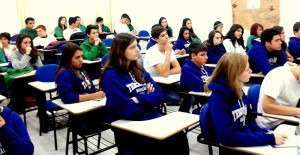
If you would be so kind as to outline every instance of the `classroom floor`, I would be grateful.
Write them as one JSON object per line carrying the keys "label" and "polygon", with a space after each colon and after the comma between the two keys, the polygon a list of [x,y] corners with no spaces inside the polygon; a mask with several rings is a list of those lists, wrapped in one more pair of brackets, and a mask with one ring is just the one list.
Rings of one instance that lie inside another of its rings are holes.
{"label": "classroom floor", "polygon": [[[32,112],[27,113],[27,127],[32,141],[34,145],[34,154],[37,155],[48,155],[52,154],[59,155],[63,155],[65,154],[66,142],[67,128],[57,129],[58,148],[57,152],[54,148],[54,144],[53,131],[51,131],[47,133],[42,133],[42,136],[39,136],[39,122],[37,117],[36,116],[36,111],[32,111]],[[187,133],[190,149],[190,155],[208,155],[208,149],[207,145],[202,144],[198,143],[196,138],[200,131],[199,127],[197,127],[197,128]],[[111,142],[114,142],[113,133],[110,129],[102,133],[103,138]],[[115,155],[117,152],[117,148],[115,147],[111,149],[101,153],[99,154],[103,155]],[[168,112],[176,111],[178,110],[178,106],[168,106]],[[69,153],[67,154],[71,154],[73,153],[72,149],[72,145],[69,145]],[[218,148],[213,148],[214,154],[215,155],[219,154],[218,153]],[[104,140],[100,141],[105,143],[105,141]]]}

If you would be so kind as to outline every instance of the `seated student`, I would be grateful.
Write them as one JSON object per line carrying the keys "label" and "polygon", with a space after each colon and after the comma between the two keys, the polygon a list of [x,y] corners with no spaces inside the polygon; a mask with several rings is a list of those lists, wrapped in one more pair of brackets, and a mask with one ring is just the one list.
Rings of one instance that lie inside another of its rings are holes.
{"label": "seated student", "polygon": [[36,28],[36,30],[38,35],[39,36],[33,39],[33,44],[35,47],[40,46],[42,46],[44,48],[48,46],[51,42],[57,41],[55,37],[53,35],[49,35],[45,32],[47,31],[45,26],[43,25],[38,25]]}
{"label": "seated student", "polygon": [[16,42],[17,49],[11,53],[11,59],[12,67],[15,69],[23,69],[27,67],[28,68],[33,70],[43,65],[43,63],[42,63],[39,55],[37,49],[33,46],[33,42],[30,36],[25,34],[20,34],[17,39]]}
{"label": "seated student", "polygon": [[21,29],[19,33],[20,34],[26,34],[30,36],[32,40],[33,39],[36,37],[37,37],[37,33],[35,29],[34,30],[35,22],[34,18],[30,17],[29,17],[25,19],[26,28]]}
{"label": "seated student", "polygon": [[285,54],[287,57],[288,61],[293,62],[294,62],[294,58],[288,51],[288,47],[286,42],[285,41],[285,32],[283,27],[281,26],[275,26],[272,28],[280,32],[280,37],[282,44],[281,43],[281,48],[285,53]]}
{"label": "seated student", "polygon": [[270,71],[275,68],[279,66],[282,66],[287,60],[287,59],[284,53],[281,48],[280,32],[274,29],[266,29],[262,32],[261,39],[261,43],[258,43],[253,46],[247,53],[249,57],[249,61],[250,67],[253,71],[255,73],[259,73],[265,75]]}
{"label": "seated student", "polygon": [[69,25],[69,27],[63,31],[63,36],[66,41],[69,41],[72,34],[80,32],[82,32],[78,27],[78,22],[75,21],[77,21],[75,17],[70,17],[68,21]]}
{"label": "seated student", "polygon": [[93,83],[90,79],[86,72],[82,69],[83,59],[83,53],[81,48],[77,45],[73,43],[69,43],[64,49],[61,58],[60,63],[58,69],[56,73],[56,78],[55,82],[57,86],[57,90],[60,97],[63,102],[67,104],[72,103],[82,102],[84,101],[103,98],[105,95],[103,91],[97,91]]}
{"label": "seated student", "polygon": [[[172,51],[172,46],[173,46],[169,40],[168,35],[166,29],[160,26],[156,26],[158,27],[154,27],[151,31],[151,35],[152,37],[157,43],[147,50],[146,54],[144,58],[144,62],[143,65],[146,71],[149,72],[152,77],[156,76],[160,76],[167,77],[170,75],[174,74],[178,74],[181,72],[181,68],[176,58],[173,49]],[[178,104],[178,103],[181,99],[179,94],[175,91],[178,87],[178,84],[174,84],[172,85],[167,87],[167,86],[162,88],[164,93],[164,101],[166,102],[170,102],[173,104]]]}
{"label": "seated student", "polygon": [[59,17],[58,22],[58,24],[56,28],[55,26],[54,32],[54,36],[57,37],[63,37],[63,32],[66,28],[67,30],[66,22],[66,20],[67,22],[66,17],[63,16]]}
{"label": "seated student", "polygon": [[245,51],[244,41],[243,37],[244,29],[241,25],[237,24],[233,24],[229,31],[227,33],[224,39],[223,44],[226,50],[226,52],[233,53],[241,53],[246,54]]}
{"label": "seated student", "polygon": [[109,28],[103,24],[103,18],[101,17],[97,17],[96,21],[98,28],[98,33],[109,32],[111,32]]}
{"label": "seated student", "polygon": [[292,56],[296,59],[300,57],[300,22],[297,22],[293,25],[293,29],[294,37],[290,37],[289,45],[288,46],[288,50]]}
{"label": "seated student", "polygon": [[129,17],[126,23],[128,26],[129,30],[133,35],[137,35],[137,31],[136,31],[131,23],[131,18]]}
{"label": "seated student", "polygon": [[[274,133],[268,133],[257,126],[252,112],[252,107],[244,93],[242,87],[244,83],[249,81],[250,75],[252,71],[249,67],[248,59],[247,55],[239,53],[226,53],[219,61],[212,75],[209,80],[205,85],[205,91],[213,91],[208,101],[211,120],[214,134],[217,142],[225,146],[237,147],[258,146],[281,144],[285,143],[286,135]],[[243,154],[243,153],[222,147],[219,147],[219,155],[239,154]]]}
{"label": "seated student", "polygon": [[220,21],[216,21],[213,26],[213,30],[218,31],[221,33],[222,33],[223,29],[223,23]]}
{"label": "seated student", "polygon": [[190,18],[184,18],[182,24],[182,26],[185,26],[189,29],[192,42],[197,42],[202,43],[201,39],[195,34],[192,26],[192,22]]}
{"label": "seated student", "polygon": [[[187,92],[191,91],[198,92],[204,92],[204,86],[205,82],[207,82],[212,72],[212,70],[210,67],[206,67],[205,65],[208,58],[207,55],[207,48],[204,44],[200,43],[192,42],[194,43],[191,43],[189,47],[188,46],[190,53],[190,59],[185,59],[185,63],[182,68],[182,72],[180,78],[180,85],[183,90],[183,91]],[[191,107],[194,99],[195,98],[188,96],[184,98],[189,100],[188,101],[188,105],[185,100],[183,102],[179,110],[188,112]],[[201,98],[197,98],[197,99],[200,103],[204,104],[208,101]],[[190,97],[190,99],[187,98]]]}
{"label": "seated student", "polygon": [[129,14],[123,13],[121,16],[120,22],[117,22],[115,25],[114,30],[116,34],[121,33],[130,33],[130,31],[128,27],[127,23],[130,17],[127,15]]}
{"label": "seated student", "polygon": [[[147,44],[146,49],[147,50],[151,47],[156,44],[156,40],[155,42],[154,38],[150,37],[150,38]],[[159,24],[155,24],[150,28],[152,29],[157,26],[161,26]]]}
{"label": "seated student", "polygon": [[188,28],[185,26],[184,26],[180,29],[178,37],[173,48],[173,49],[175,52],[175,54],[184,54],[189,53],[188,48],[190,44],[192,41],[190,36],[190,32]]}
{"label": "seated student", "polygon": [[212,64],[217,64],[217,63],[219,60],[226,52],[222,42],[223,38],[222,33],[218,31],[214,30],[213,30],[209,33],[208,38],[204,43],[207,47],[207,54],[208,58],[207,63]]}
{"label": "seated student", "polygon": [[[300,84],[299,86],[300,78],[300,66],[292,63],[287,62],[282,66],[278,67],[269,72],[265,77],[263,81],[261,86],[257,109],[258,113],[266,113],[284,115],[292,115],[290,116],[300,115],[300,108],[296,107],[300,98]],[[263,128],[267,127],[268,128],[273,128],[283,122],[282,120],[274,119],[266,117],[262,117],[258,116],[256,120],[259,126]]]}
{"label": "seated student", "polygon": [[173,37],[173,31],[171,27],[169,27],[167,20],[165,17],[161,17],[159,20],[159,23],[158,24],[163,27],[166,28],[168,36],[171,37]]}
{"label": "seated student", "polygon": [[253,44],[252,46],[252,41],[255,39],[260,37],[264,29],[262,25],[258,23],[255,23],[251,26],[250,31],[250,36],[248,38],[246,44],[247,42],[247,46],[246,46],[248,50],[252,48]]}
{"label": "seated student", "polygon": [[93,25],[88,25],[86,31],[88,38],[88,39],[83,42],[80,46],[82,48],[83,54],[84,59],[90,60],[94,60],[96,58],[100,58],[109,52],[109,51],[104,43],[102,43],[101,39],[97,36],[99,35],[98,32],[97,26]]}
{"label": "seated student", "polygon": [[[138,64],[138,53],[139,51],[137,45],[136,37],[127,33],[119,33],[113,40],[111,48],[111,52],[108,58],[100,79],[101,88],[103,89],[107,97],[106,106],[107,118],[109,123],[120,119],[124,119],[136,121],[140,121],[154,119],[162,116],[160,112],[155,108],[162,103],[162,91],[156,84],[148,73]],[[123,155],[154,155],[176,154],[185,155],[189,154],[189,148],[186,135],[182,132],[180,132],[164,140],[157,140],[141,135],[132,133],[121,129],[113,128],[114,135],[116,144],[118,148],[118,154]]]}
{"label": "seated student", "polygon": [[2,49],[5,54],[6,57],[9,62],[11,59],[11,55],[12,51],[16,50],[16,46],[14,45],[9,44],[11,40],[11,35],[9,33],[5,32],[3,33],[1,33],[0,36],[0,41],[2,45]]}
{"label": "seated student", "polygon": [[80,29],[82,33],[86,34],[86,27],[85,26],[81,24],[81,18],[79,16],[75,16],[76,20],[76,24],[79,29]]}
{"label": "seated student", "polygon": [[26,128],[22,119],[19,115],[8,108],[6,107],[0,107],[0,154],[3,155],[17,155],[21,154],[26,155],[33,155],[34,151],[34,147],[32,143]]}

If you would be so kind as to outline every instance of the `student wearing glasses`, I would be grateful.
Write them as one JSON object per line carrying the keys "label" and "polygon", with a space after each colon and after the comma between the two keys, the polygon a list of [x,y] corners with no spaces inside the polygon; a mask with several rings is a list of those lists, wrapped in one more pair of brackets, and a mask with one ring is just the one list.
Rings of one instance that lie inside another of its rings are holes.
{"label": "student wearing glasses", "polygon": [[37,33],[35,29],[34,30],[35,23],[35,19],[31,17],[29,17],[25,19],[25,21],[26,27],[21,30],[20,30],[19,34],[26,34],[30,36],[32,40],[33,39],[36,37],[37,37]]}

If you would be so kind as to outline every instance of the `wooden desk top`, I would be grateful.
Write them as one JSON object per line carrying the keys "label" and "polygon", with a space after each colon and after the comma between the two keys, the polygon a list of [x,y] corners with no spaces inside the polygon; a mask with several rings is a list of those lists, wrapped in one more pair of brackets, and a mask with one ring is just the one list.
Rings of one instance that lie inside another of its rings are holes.
{"label": "wooden desk top", "polygon": [[83,63],[86,64],[91,64],[100,63],[101,62],[101,58],[97,58],[94,60],[83,60]]}
{"label": "wooden desk top", "polygon": [[175,75],[170,75],[167,77],[161,77],[163,76],[156,77],[152,77],[153,79],[156,83],[167,84],[172,84],[180,81],[180,75],[182,74],[173,74]]}
{"label": "wooden desk top", "polygon": [[205,66],[215,68],[216,66],[216,64],[205,64]]}
{"label": "wooden desk top", "polygon": [[64,104],[61,100],[62,99],[58,99],[51,101],[55,104],[63,109],[64,109],[73,114],[76,115],[88,112],[94,110],[98,109],[105,106],[106,102],[106,98],[102,98],[104,99],[86,101],[77,103],[68,104]]}
{"label": "wooden desk top", "polygon": [[[196,96],[206,97],[210,97],[211,93],[212,92],[206,93],[208,92],[198,92],[190,91],[188,94]],[[249,87],[250,86],[243,86],[243,89],[246,96],[249,88]]]}
{"label": "wooden desk top", "polygon": [[300,119],[294,116],[281,115],[273,114],[263,113],[262,116],[266,117],[275,118],[273,119],[278,119],[286,121],[295,123],[299,123],[300,121]]}
{"label": "wooden desk top", "polygon": [[251,76],[252,77],[264,78],[265,76],[265,75],[254,73],[252,73]]}
{"label": "wooden desk top", "polygon": [[174,56],[178,59],[181,58],[189,57],[189,54],[184,54],[182,55],[178,54]]}
{"label": "wooden desk top", "polygon": [[36,71],[37,70],[32,70],[31,72],[21,75],[14,77],[14,79],[18,79],[26,77],[34,76]]}
{"label": "wooden desk top", "polygon": [[46,92],[51,91],[56,89],[56,85],[55,82],[47,82],[35,81],[33,82],[29,82],[28,84],[33,87],[41,91]]}
{"label": "wooden desk top", "polygon": [[199,122],[199,115],[198,115],[182,112],[177,111],[161,117],[154,119],[142,121],[141,121],[119,120],[111,123],[112,127],[118,128],[129,131],[149,137],[161,140],[165,139]]}

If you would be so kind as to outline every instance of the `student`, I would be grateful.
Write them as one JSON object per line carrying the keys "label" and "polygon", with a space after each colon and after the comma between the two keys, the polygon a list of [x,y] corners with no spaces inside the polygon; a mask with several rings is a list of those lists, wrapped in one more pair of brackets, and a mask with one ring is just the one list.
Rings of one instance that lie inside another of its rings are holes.
{"label": "student", "polygon": [[[294,116],[295,115],[300,115],[300,108],[296,107],[300,98],[300,84],[299,86],[300,78],[300,66],[292,63],[287,62],[282,66],[278,67],[269,72],[265,77],[263,81],[261,86],[257,109],[258,113],[265,113]],[[273,129],[281,123],[283,122],[282,120],[274,119],[266,117],[260,117],[260,116],[256,119],[259,126],[263,128],[267,127]]]}
{"label": "student", "polygon": [[67,30],[66,22],[66,20],[67,22],[66,17],[62,16],[60,18],[59,16],[57,28],[56,26],[54,30],[55,31],[54,34],[55,37],[63,37],[63,32],[66,28]]}
{"label": "student", "polygon": [[[147,44],[146,49],[147,50],[151,47],[156,44],[156,40],[155,42],[154,38],[150,37],[150,38]],[[153,29],[154,27],[161,26],[159,24],[155,24],[150,28]]]}
{"label": "student", "polygon": [[270,71],[275,68],[279,66],[282,66],[287,60],[287,59],[284,53],[281,48],[281,45],[280,32],[276,30],[271,28],[272,29],[266,29],[262,32],[261,39],[261,43],[258,43],[253,46],[247,53],[249,57],[250,68],[252,69],[254,73],[259,73],[265,75]]}
{"label": "student", "polygon": [[7,59],[9,62],[11,59],[11,55],[12,51],[16,50],[16,46],[15,45],[11,45],[10,43],[11,39],[11,35],[9,33],[5,32],[4,32],[0,34],[0,41],[2,45],[2,51],[4,52]]}
{"label": "student", "polygon": [[[244,83],[249,81],[250,75],[252,71],[249,67],[248,59],[247,55],[239,53],[226,53],[219,61],[214,71],[207,84],[205,84],[205,91],[213,91],[208,101],[210,114],[214,133],[215,133],[217,142],[222,144],[222,145],[234,147],[262,146],[267,145],[283,144],[287,137],[284,135],[273,133],[268,133],[257,126],[253,115],[251,106],[244,93],[242,87]],[[222,147],[219,147],[219,155],[236,154],[243,154],[243,153]]]}
{"label": "student", "polygon": [[[108,122],[110,123],[120,119],[124,119],[138,121],[148,120],[161,117],[160,112],[156,109],[162,102],[162,91],[156,84],[151,77],[138,63],[138,51],[137,42],[135,36],[127,33],[119,33],[113,40],[111,48],[111,52],[108,58],[100,79],[100,83],[101,87],[106,93],[107,98],[106,107]],[[113,128],[116,144],[118,148],[118,155],[150,155],[157,154],[161,155],[170,154],[176,154],[185,155],[189,154],[189,148],[186,136],[182,131],[164,140],[157,140],[142,135],[136,134],[123,130]]]}
{"label": "student", "polygon": [[41,61],[40,57],[37,50],[33,45],[33,42],[30,36],[26,34],[20,34],[17,39],[16,42],[17,49],[11,53],[11,59],[12,67],[15,69],[23,69],[26,67],[33,70],[43,65]]}
{"label": "student", "polygon": [[222,42],[223,38],[223,36],[221,32],[214,30],[213,30],[209,33],[208,38],[204,43],[207,47],[207,54],[208,58],[207,63],[212,64],[217,64],[217,63],[219,60],[225,53],[226,52]]}
{"label": "student", "polygon": [[296,22],[293,26],[294,37],[290,37],[289,46],[288,44],[288,49],[291,55],[296,59],[300,57],[300,22]]}
{"label": "student", "polygon": [[[157,43],[147,50],[146,54],[144,58],[144,62],[143,65],[146,71],[153,77],[157,76],[168,77],[169,75],[182,73],[181,72],[181,68],[176,58],[173,49],[172,51],[172,46],[173,46],[169,40],[168,34],[166,29],[160,26],[156,26],[158,27],[154,27],[151,31],[151,35],[152,37]],[[168,86],[166,86],[162,88],[164,93],[164,101],[167,102],[171,102],[171,103],[176,105],[181,99],[179,95],[175,90],[179,88],[177,83],[166,87]]]}
{"label": "student", "polygon": [[137,35],[137,31],[136,31],[131,23],[131,18],[129,17],[126,23],[127,23],[129,30],[133,35]]}
{"label": "student", "polygon": [[244,41],[243,37],[244,29],[241,25],[237,24],[233,24],[229,31],[227,33],[223,42],[223,44],[226,50],[226,52],[233,53],[241,53],[246,54],[245,51]]}
{"label": "student", "polygon": [[175,52],[175,54],[184,54],[189,53],[189,52],[188,48],[190,44],[192,41],[191,36],[190,38],[190,33],[189,29],[185,26],[184,26],[180,29],[178,37],[174,45],[173,49]]}
{"label": "student", "polygon": [[252,48],[253,44],[253,40],[257,38],[261,38],[260,37],[264,29],[262,25],[258,23],[255,23],[251,26],[250,31],[250,35],[247,40],[247,46],[246,46],[248,50]]}
{"label": "student", "polygon": [[88,38],[88,39],[83,42],[80,46],[82,48],[83,54],[83,58],[89,60],[93,60],[96,58],[100,58],[109,52],[109,51],[104,43],[102,43],[101,39],[97,36],[99,35],[98,32],[97,26],[92,25],[88,25],[86,31]]}
{"label": "student", "polygon": [[167,20],[165,17],[161,17],[159,20],[159,23],[158,24],[165,28],[166,28],[168,36],[171,37],[173,37],[173,31],[171,27],[169,27]]}
{"label": "student", "polygon": [[216,21],[213,26],[213,30],[219,31],[221,34],[223,30],[223,23],[220,21]]}
{"label": "student", "polygon": [[285,32],[283,27],[281,26],[275,26],[272,28],[280,32],[280,37],[282,44],[281,43],[281,48],[285,53],[285,54],[287,57],[288,61],[293,62],[294,62],[294,58],[288,51],[288,47],[286,42],[285,41]]}
{"label": "student", "polygon": [[116,34],[121,33],[130,33],[130,31],[128,27],[127,22],[128,21],[130,17],[127,15],[129,14],[123,13],[121,16],[120,22],[117,22],[114,28],[114,30]]}
{"label": "student", "polygon": [[33,155],[34,151],[34,147],[32,143],[27,130],[22,119],[19,115],[8,108],[6,107],[2,107],[1,105],[0,110],[0,154],[3,155],[17,155],[21,154],[26,155]]}
{"label": "student", "polygon": [[66,41],[69,41],[72,34],[80,32],[82,32],[78,27],[78,22],[75,21],[77,21],[75,17],[70,17],[68,21],[69,25],[69,27],[63,31],[63,36]]}
{"label": "student", "polygon": [[97,90],[87,74],[82,68],[83,60],[83,53],[81,48],[77,45],[73,43],[69,43],[64,49],[62,54],[60,63],[58,69],[56,73],[56,78],[55,82],[57,86],[57,90],[59,95],[61,99],[65,104],[76,103],[96,99],[102,99],[105,95],[103,91],[97,91]]}
{"label": "student", "polygon": [[192,42],[195,42],[202,43],[201,39],[195,34],[192,26],[192,22],[190,18],[184,18],[182,24],[182,26],[186,26],[189,30],[190,31],[190,35]]}
{"label": "student", "polygon": [[34,30],[35,22],[34,18],[30,17],[29,17],[25,19],[26,28],[24,28],[21,30],[20,30],[19,34],[26,34],[30,36],[32,40],[33,39],[36,37],[37,37],[37,33],[35,29]]}
{"label": "student", "polygon": [[[205,65],[207,61],[208,57],[207,56],[207,47],[203,44],[194,42],[190,44],[189,49],[189,54],[190,58],[185,59],[185,63],[182,68],[182,72],[180,78],[180,85],[184,92],[194,91],[195,92],[204,92],[204,87],[205,81],[206,83],[211,75],[212,71],[211,67],[206,67]],[[183,102],[181,107],[180,105],[180,111],[188,111],[191,107],[193,102],[188,102],[190,103],[186,108],[188,109],[183,110],[183,105],[184,103]],[[205,104],[208,101],[201,100],[201,102],[199,97],[198,101],[201,103]],[[189,100],[193,100],[193,98]]]}
{"label": "student", "polygon": [[81,18],[79,16],[75,16],[76,20],[76,23],[78,24],[76,24],[79,29],[80,29],[83,34],[86,34],[86,27],[85,26],[81,24]]}
{"label": "student", "polygon": [[106,26],[103,24],[103,18],[101,17],[97,17],[96,21],[98,28],[98,33],[109,32],[110,32],[110,29]]}
{"label": "student", "polygon": [[52,42],[56,41],[56,38],[52,35],[48,35],[46,32],[47,30],[45,26],[43,25],[38,25],[36,28],[36,30],[38,35],[39,36],[33,39],[33,44],[35,47],[40,46],[44,48],[46,47]]}

